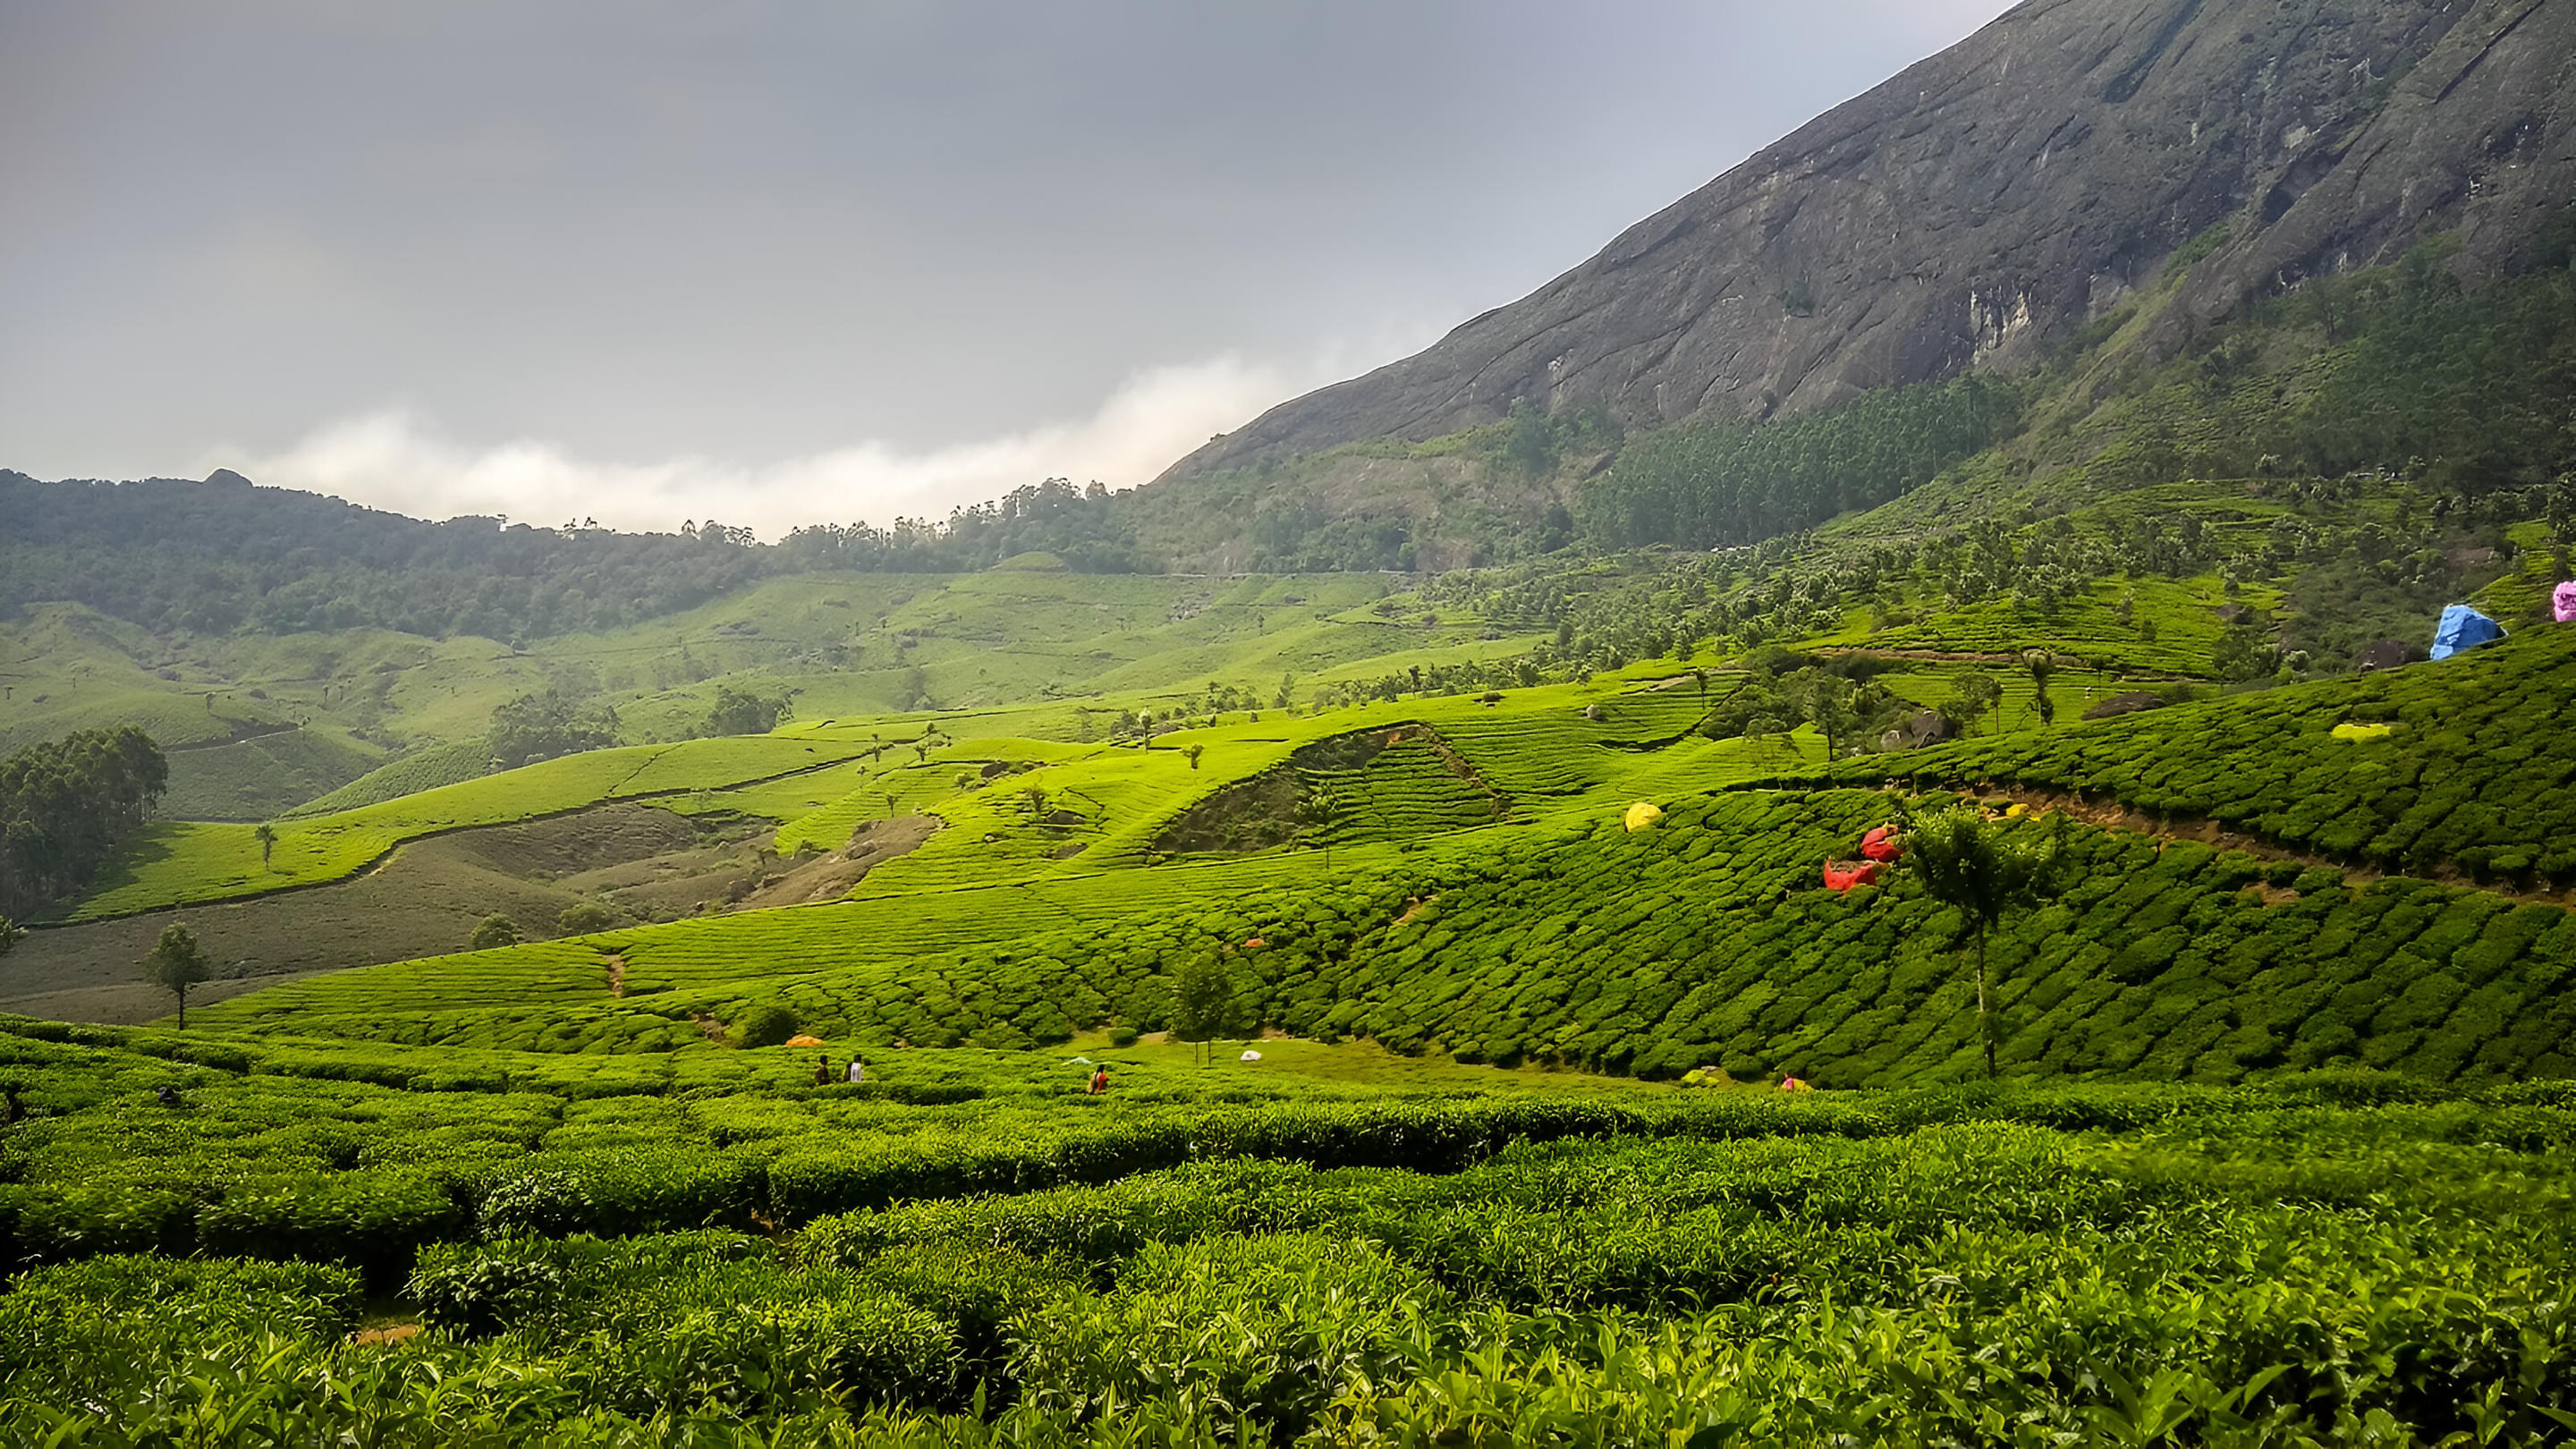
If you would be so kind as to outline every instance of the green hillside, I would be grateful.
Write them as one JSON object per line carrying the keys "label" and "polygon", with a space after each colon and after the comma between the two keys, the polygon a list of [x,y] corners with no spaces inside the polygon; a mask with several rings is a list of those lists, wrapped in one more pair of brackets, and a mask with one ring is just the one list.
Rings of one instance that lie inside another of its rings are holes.
{"label": "green hillside", "polygon": [[[1834,895],[1819,870],[1914,796],[1875,787],[2018,789],[2043,802],[2079,794],[2181,817],[2192,780],[2226,796],[2236,846],[2143,834],[2144,817],[2075,827],[2066,889],[1995,943],[2004,1067],[2023,1075],[2234,1081],[2284,1068],[2364,1065],[2444,1081],[2576,1073],[2563,988],[2576,938],[2558,901],[2515,892],[2514,877],[2546,868],[2499,853],[2529,821],[2474,804],[2483,794],[2544,810],[2576,756],[2517,725],[2564,695],[2573,644],[2547,631],[2444,663],[2082,722],[1819,769],[1764,742],[1691,733],[1739,681],[1545,688],[1184,730],[1145,750],[962,741],[949,749],[1005,766],[925,804],[947,827],[836,904],[649,925],[595,937],[318,977],[232,1000],[205,1013],[227,1029],[537,1051],[666,1052],[769,1001],[816,1029],[863,1042],[1027,1048],[1107,1026],[1163,1027],[1182,961],[1226,961],[1248,1021],[1323,1040],[1361,1038],[1468,1061],[1555,1062],[1668,1077],[1702,1065],[1868,1086],[1959,1079],[1976,1073],[1960,918],[1904,886]],[[2380,789],[2393,779],[2443,781],[2467,803],[2418,832],[2412,867],[2458,881],[2355,876],[2316,862],[2317,840],[2264,814],[2267,791],[2286,791],[2307,820],[2414,808]],[[1616,819],[1632,798],[1660,800],[1666,820],[1632,835]],[[2376,739],[2338,739],[2337,723],[2390,723]],[[1232,811],[1234,835],[1174,824]],[[935,753],[903,772],[943,775],[954,762]],[[1782,787],[1784,775],[1873,788]]]}
{"label": "green hillside", "polygon": [[1833,413],[1627,432],[1596,416],[1537,413],[1425,444],[1367,443],[1095,497],[1052,484],[896,534],[821,526],[766,545],[719,525],[684,536],[421,523],[235,481],[92,486],[0,476],[0,498],[25,525],[0,542],[0,749],[102,724],[144,723],[172,755],[171,819],[256,821],[292,811],[382,765],[477,738],[511,697],[545,689],[619,711],[627,743],[689,735],[719,683],[789,698],[803,720],[1087,699],[1108,710],[1170,708],[1214,682],[1266,702],[1289,675],[1313,689],[1439,665],[1499,669],[1502,682],[1569,681],[1636,662],[1785,644],[1956,654],[2047,648],[2102,669],[2224,681],[2347,673],[2381,640],[2420,650],[2441,604],[2474,596],[2516,621],[2534,619],[2563,547],[2576,454],[2555,424],[2572,406],[2570,215],[2519,272],[2464,289],[2438,241],[2396,265],[2320,279],[2179,339],[2157,329],[2191,270],[2169,269],[2060,353],[2017,374],[1874,395]]}

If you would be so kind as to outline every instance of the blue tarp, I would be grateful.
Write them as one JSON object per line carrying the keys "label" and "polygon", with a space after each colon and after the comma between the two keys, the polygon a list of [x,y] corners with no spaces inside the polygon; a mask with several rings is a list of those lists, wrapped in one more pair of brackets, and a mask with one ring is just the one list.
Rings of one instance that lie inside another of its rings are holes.
{"label": "blue tarp", "polygon": [[2440,617],[2430,655],[2432,659],[2439,660],[2503,637],[2505,632],[2494,620],[2465,605],[2453,604],[2446,607]]}

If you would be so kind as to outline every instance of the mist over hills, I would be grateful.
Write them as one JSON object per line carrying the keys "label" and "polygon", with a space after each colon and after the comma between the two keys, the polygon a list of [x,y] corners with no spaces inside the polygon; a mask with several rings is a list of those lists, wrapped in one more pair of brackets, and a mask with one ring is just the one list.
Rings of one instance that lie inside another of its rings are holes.
{"label": "mist over hills", "polygon": [[[1286,405],[1132,490],[1049,478],[941,519],[819,520],[771,542],[714,519],[662,534],[488,517],[427,522],[243,479],[44,482],[0,469],[0,745],[136,718],[184,751],[176,799],[195,815],[250,819],[313,797],[400,753],[476,736],[495,706],[531,688],[613,700],[635,734],[680,731],[725,677],[843,710],[995,704],[1081,691],[1259,684],[1470,642],[1552,678],[1615,668],[1699,639],[1721,650],[1804,636],[1913,649],[2039,644],[2199,678],[2232,678],[2266,650],[2338,673],[2445,601],[2502,588],[2525,611],[2560,480],[2576,471],[2576,13],[2563,3],[2350,5],[2260,0],[2039,0],[1791,136],[1625,234],[1593,261],[1412,359]],[[1288,588],[1237,623],[1305,606],[1313,639],[1262,633],[1141,667],[1241,575],[1372,575]],[[1103,630],[1076,651],[970,577],[1003,566],[1102,612]],[[1756,549],[1742,566],[1687,552]]]}

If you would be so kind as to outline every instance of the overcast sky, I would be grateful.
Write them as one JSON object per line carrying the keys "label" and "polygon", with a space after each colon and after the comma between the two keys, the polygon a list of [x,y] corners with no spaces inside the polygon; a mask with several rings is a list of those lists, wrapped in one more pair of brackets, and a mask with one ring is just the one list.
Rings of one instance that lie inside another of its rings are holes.
{"label": "overcast sky", "polygon": [[776,536],[793,523],[933,513],[1053,474],[1128,486],[1277,401],[1418,349],[1470,315],[1517,298],[1775,137],[2000,15],[2006,0],[1280,0],[704,0],[437,0],[0,0],[0,464],[42,477],[200,476],[216,466],[428,517],[475,511],[656,529],[711,515]]}

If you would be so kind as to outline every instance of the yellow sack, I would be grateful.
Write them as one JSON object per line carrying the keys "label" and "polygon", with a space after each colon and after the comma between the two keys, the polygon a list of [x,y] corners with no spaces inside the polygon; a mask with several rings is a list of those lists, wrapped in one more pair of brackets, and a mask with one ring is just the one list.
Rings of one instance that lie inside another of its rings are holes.
{"label": "yellow sack", "polygon": [[1639,801],[1629,806],[1623,817],[1626,830],[1632,833],[1648,828],[1663,818],[1663,812],[1651,802]]}
{"label": "yellow sack", "polygon": [[2394,732],[2394,726],[2387,723],[2366,724],[2351,722],[2345,722],[2334,727],[2330,733],[2333,738],[2351,742],[2360,742],[2385,738]]}

